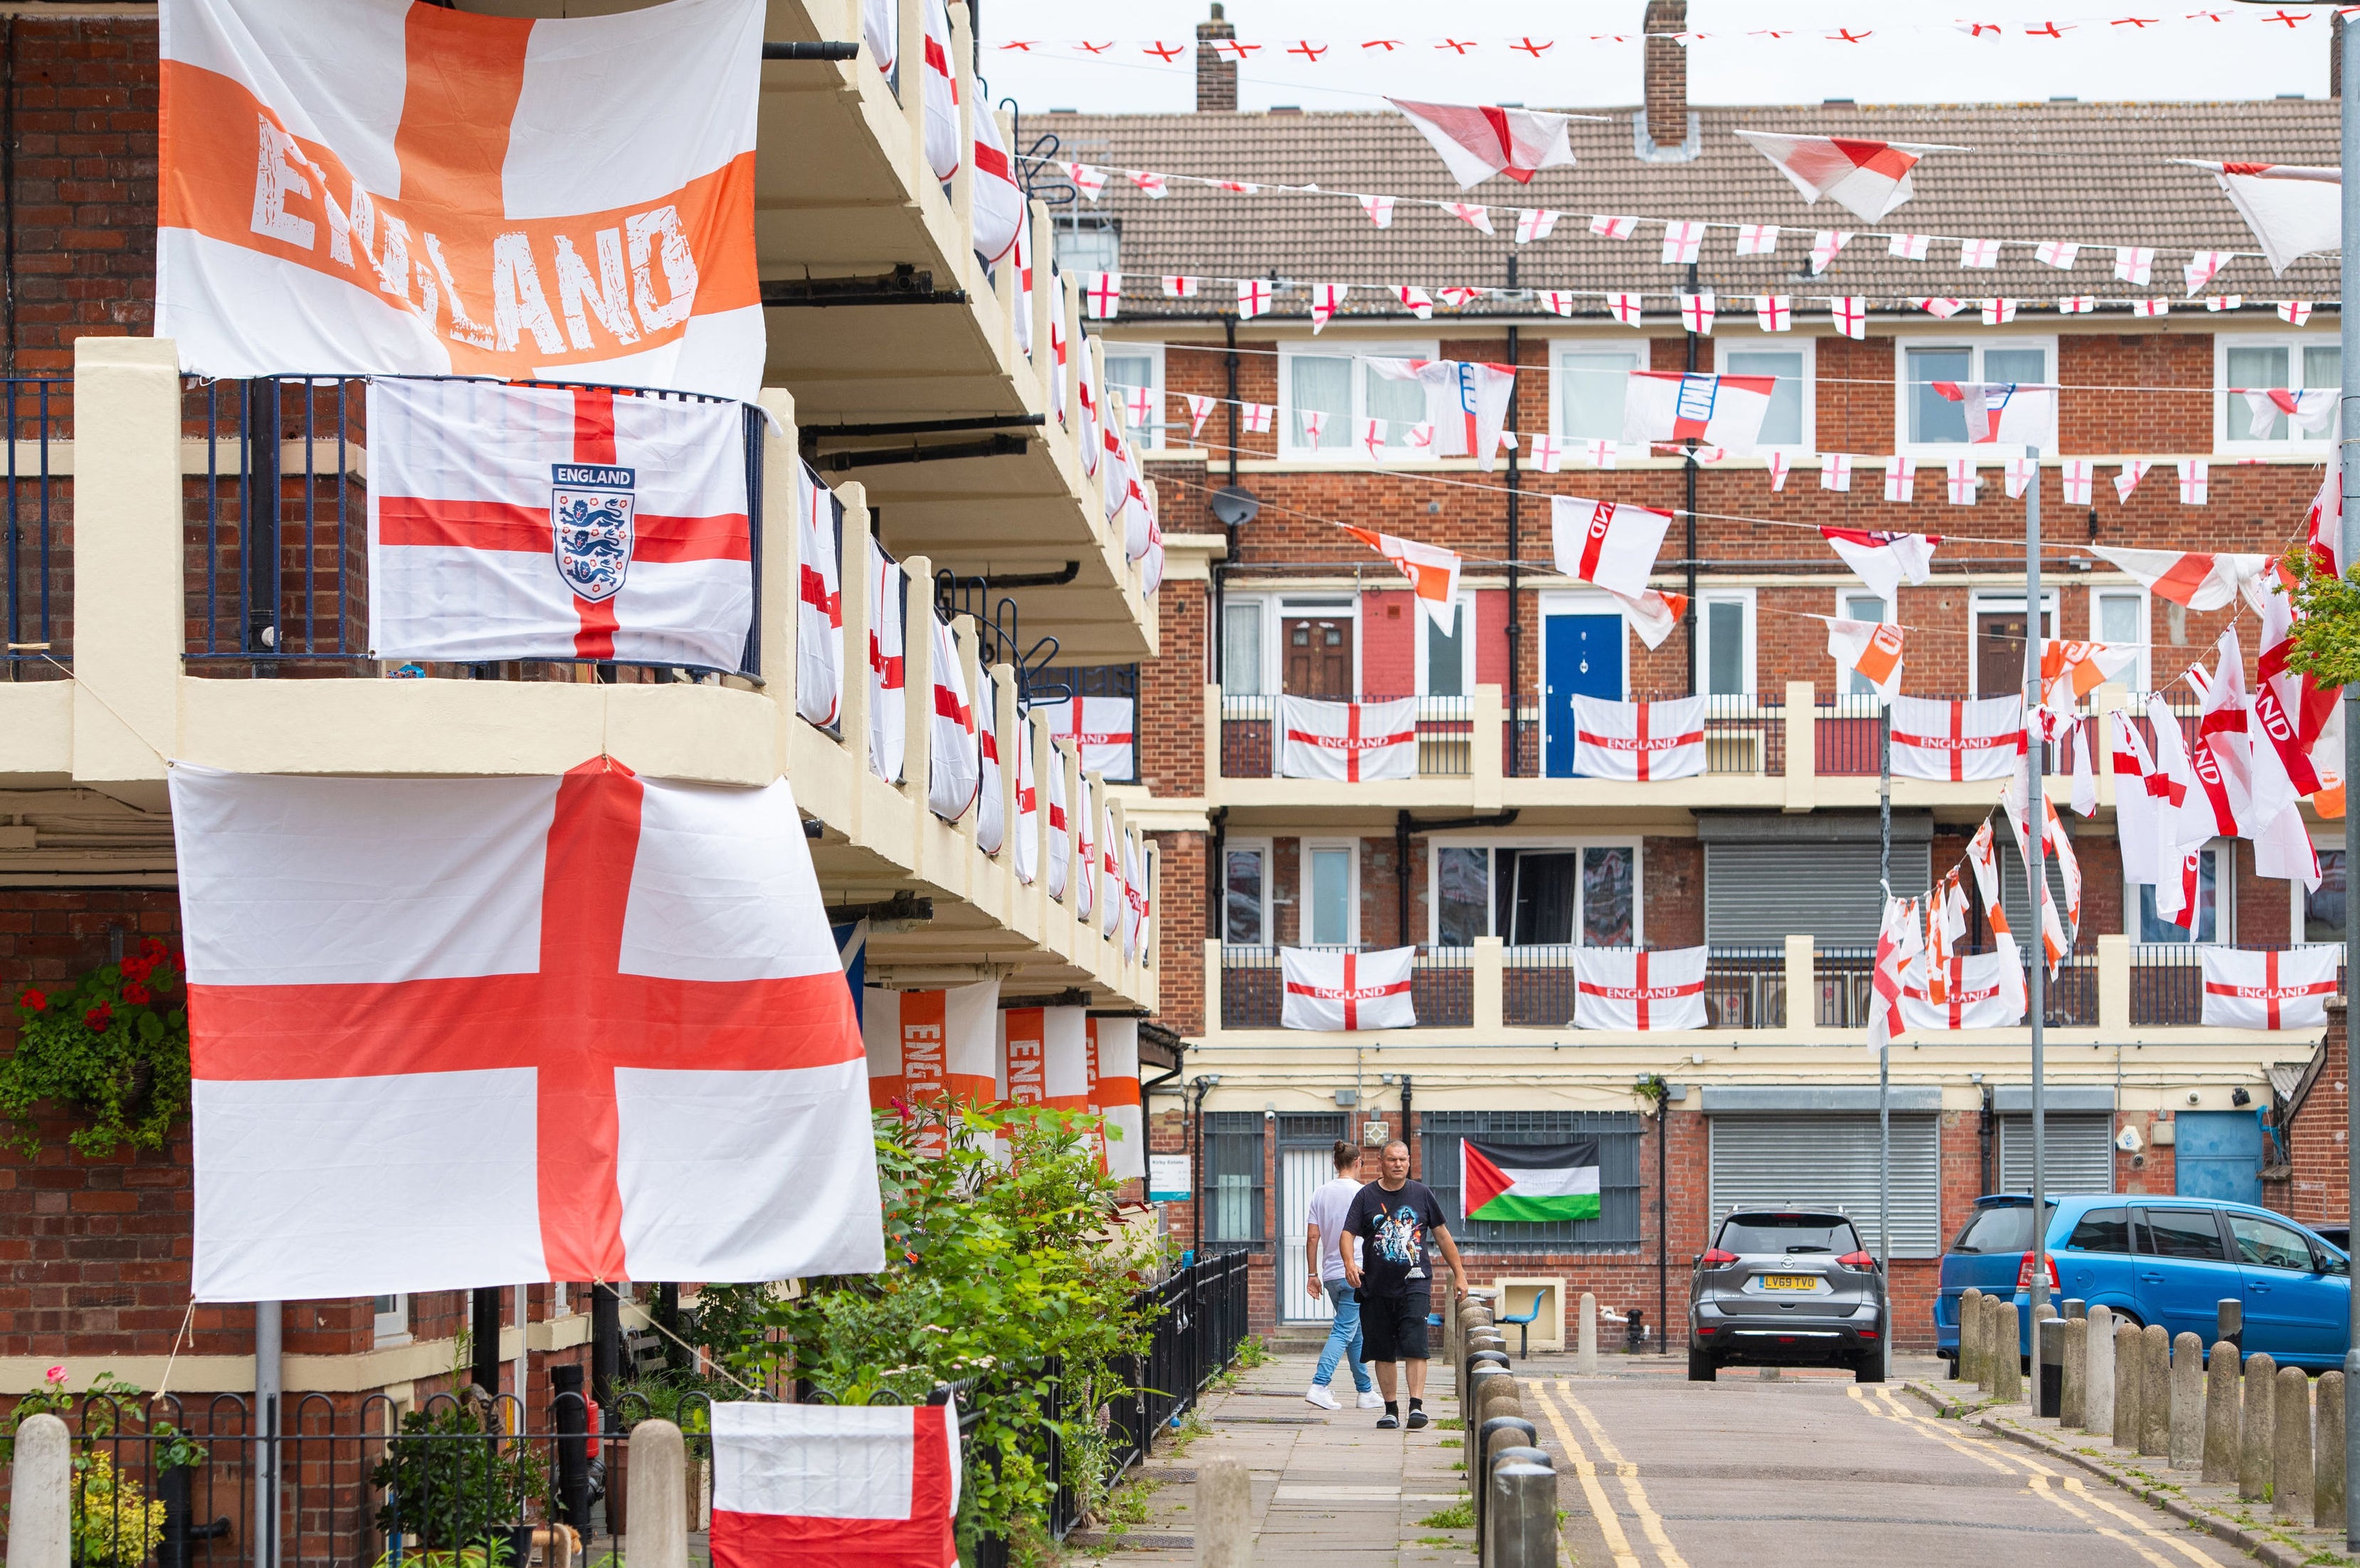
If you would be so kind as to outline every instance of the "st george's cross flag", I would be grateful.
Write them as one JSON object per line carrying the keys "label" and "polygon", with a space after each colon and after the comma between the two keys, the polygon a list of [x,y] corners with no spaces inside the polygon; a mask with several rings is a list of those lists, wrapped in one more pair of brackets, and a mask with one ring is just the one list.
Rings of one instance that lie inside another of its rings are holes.
{"label": "st george's cross flag", "polygon": [[1495,467],[1515,376],[1513,366],[1470,361],[1407,359],[1373,356],[1362,360],[1371,372],[1389,379],[1415,381],[1425,389],[1427,423],[1435,428],[1432,457],[1473,456],[1486,473]]}
{"label": "st george's cross flag", "polygon": [[1463,190],[1498,173],[1528,184],[1536,170],[1574,164],[1568,135],[1568,116],[1515,107],[1423,103],[1388,97],[1386,101],[1404,115],[1435,149]]}
{"label": "st george's cross flag", "polygon": [[838,723],[844,690],[843,609],[838,556],[843,518],[843,505],[808,464],[801,464],[798,488],[798,607],[796,636],[798,715],[818,727],[828,728]]}
{"label": "st george's cross flag", "polygon": [[1136,699],[1130,696],[1090,695],[1076,692],[1064,702],[1040,706],[1038,709],[1046,716],[1052,738],[1074,740],[1083,773],[1097,773],[1111,782],[1134,781],[1137,770]]}
{"label": "st george's cross flag", "polygon": [[1576,745],[1575,773],[1582,776],[1637,782],[1651,782],[1702,775],[1705,771],[1705,696],[1647,702],[1625,702],[1578,695],[1573,696]]}
{"label": "st george's cross flag", "polygon": [[278,0],[168,0],[161,9],[157,335],[177,341],[184,370],[204,376],[457,374],[657,388],[754,399],[766,353],[753,232],[755,138],[765,8],[758,0],[683,0],[607,16],[536,20],[462,13],[422,0],[304,6]]}
{"label": "st george's cross flag", "polygon": [[1969,443],[2023,447],[2048,444],[2056,419],[2058,388],[2011,383],[1965,383],[1940,381],[1932,383],[1935,392],[1945,400],[1963,405]]}
{"label": "st george's cross flag", "polygon": [[940,1404],[872,1406],[718,1401],[710,1408],[713,1467],[710,1545],[714,1568],[771,1568],[783,1563],[831,1563],[854,1568],[957,1568],[956,1521],[961,1487],[959,1415],[955,1399]]}
{"label": "st george's cross flag", "polygon": [[487,382],[381,378],[367,387],[371,656],[474,662],[516,659],[617,659],[736,671],[744,659],[754,605],[743,412],[738,404],[620,395],[607,389],[508,387]]}
{"label": "st george's cross flag", "polygon": [[408,780],[246,775],[178,763],[169,779],[187,946],[195,1190],[193,1294],[204,1301],[347,1297],[552,1280],[685,1278],[749,1281],[881,1268],[883,1253],[861,1036],[789,784],[742,789],[646,779],[596,758],[559,777]]}
{"label": "st george's cross flag", "polygon": [[1896,696],[1891,703],[1891,771],[1896,777],[1939,781],[2005,780],[2011,776],[2027,743],[2022,696],[2011,695],[1993,698],[1952,700]]}
{"label": "st george's cross flag", "polygon": [[1708,948],[1704,947],[1655,950],[1583,946],[1576,950],[1577,990],[1574,1025],[1579,1028],[1651,1031],[1706,1028],[1709,1025],[1703,994]]}
{"label": "st george's cross flag", "polygon": [[1103,1171],[1117,1181],[1146,1176],[1146,1154],[1138,1051],[1138,1019],[1092,1015],[1086,1020],[1087,1107],[1103,1120],[1098,1140]]}
{"label": "st george's cross flag", "polygon": [[1889,897],[1885,902],[1873,967],[1866,1044],[1874,1055],[1907,1029],[1902,1010],[1903,994],[1912,981],[1920,980],[1927,955],[1915,900]]}
{"label": "st george's cross flag", "polygon": [[1597,1138],[1583,1138],[1555,1145],[1492,1145],[1464,1138],[1460,1146],[1460,1191],[1464,1218],[1490,1223],[1564,1223],[1598,1219],[1601,1215],[1601,1163]]}
{"label": "st george's cross flag", "polygon": [[2238,950],[2204,944],[2200,948],[2204,974],[2201,1023],[2205,1026],[2277,1030],[2318,1028],[2325,1024],[2325,999],[2336,993],[2341,947],[2324,944],[2263,951]]}
{"label": "st george's cross flag", "polygon": [[1670,511],[1632,504],[1561,496],[1550,498],[1553,563],[1560,573],[1622,595],[1635,597],[1646,592],[1665,533],[1674,518]]}
{"label": "st george's cross flag", "polygon": [[[928,1101],[989,1105],[997,1098],[997,1027],[1000,981],[996,979],[945,990],[893,991],[877,987],[865,987],[860,1020],[867,1058],[869,1106],[876,1111]],[[935,1156],[944,1152],[941,1139],[930,1131],[922,1142],[921,1152]]]}
{"label": "st george's cross flag", "polygon": [[1416,699],[1413,697],[1370,703],[1325,700],[1283,695],[1278,700],[1279,777],[1358,782],[1414,779],[1417,773]]}
{"label": "st george's cross flag", "polygon": [[1647,444],[1690,442],[1719,447],[1740,456],[1753,455],[1776,384],[1775,377],[1723,375],[1633,370],[1628,373],[1622,441],[1626,446],[1644,447]]}
{"label": "st george's cross flag", "polygon": [[1822,526],[1819,531],[1828,543],[1867,586],[1889,604],[1894,603],[1898,586],[1905,582],[1920,587],[1928,581],[1934,549],[1942,542],[1939,535],[1859,530]]}
{"label": "st george's cross flag", "polygon": [[2321,252],[2339,253],[2343,247],[2341,169],[2253,162],[2216,162],[2180,159],[2213,171],[2220,189],[2246,221],[2275,274],[2281,274],[2300,256]]}
{"label": "st george's cross flag", "polygon": [[958,822],[976,803],[982,785],[981,751],[974,702],[969,692],[967,671],[955,636],[946,623],[930,613],[927,618],[933,637],[931,741],[929,752],[928,805],[934,814],[946,822]]}
{"label": "st george's cross flag", "polygon": [[2264,603],[2258,579],[2268,570],[2274,557],[2260,554],[2216,554],[2086,545],[2087,551],[2137,579],[2158,596],[2202,613],[2223,608],[2241,592],[2258,611]]}
{"label": "st george's cross flag", "polygon": [[1986,953],[1956,955],[1950,959],[1945,978],[1945,998],[1939,1003],[1930,998],[1923,973],[1912,975],[1901,990],[1900,1011],[1905,1030],[1915,1033],[2016,1026],[2022,1023],[2027,1003],[2024,964],[2012,938],[2002,934],[1995,950]]}
{"label": "st george's cross flag", "polygon": [[1911,171],[1925,152],[1950,149],[1920,144],[1897,144],[1836,137],[1783,134],[1741,129],[1736,133],[1778,167],[1808,203],[1830,197],[1864,221],[1874,223],[1912,198]]}
{"label": "st george's cross flag", "polygon": [[1326,1031],[1352,1031],[1415,1027],[1412,972],[1415,947],[1384,950],[1357,952],[1284,948],[1281,951],[1284,994],[1281,1025],[1288,1028]]}

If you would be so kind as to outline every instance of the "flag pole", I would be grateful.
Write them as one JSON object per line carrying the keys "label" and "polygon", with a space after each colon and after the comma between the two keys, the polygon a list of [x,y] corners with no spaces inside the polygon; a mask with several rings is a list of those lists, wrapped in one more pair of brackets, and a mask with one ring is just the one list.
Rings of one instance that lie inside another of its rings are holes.
{"label": "flag pole", "polygon": [[[2337,427],[2341,510],[2339,565],[2347,574],[2360,554],[2360,461],[2352,444],[2354,401],[2360,397],[2360,318],[2352,271],[2343,272],[2339,325],[2342,342],[2341,404]],[[2350,783],[2360,757],[2360,682],[2344,686],[2346,809],[2345,813],[2344,877],[2346,931],[2344,996],[2348,1008],[2355,979],[2360,981],[2360,905],[2352,896],[2355,868],[2360,866],[2360,812],[2348,803]],[[2347,21],[2341,27],[2341,144],[2347,165],[2354,148],[2360,148],[2360,28]],[[2360,1419],[2360,1310],[2347,1312],[2347,1350],[2344,1361],[2345,1496],[2360,1484],[2360,1447],[2354,1447],[2353,1424]],[[2360,233],[2360,187],[2347,168],[2342,185],[2342,249],[2347,255]],[[2360,1076],[2346,1069],[2347,1126],[2360,1127]],[[2360,1211],[2360,1161],[2347,1160],[2347,1217]],[[2346,1551],[2360,1552],[2360,1510],[2346,1508]]]}
{"label": "flag pole", "polygon": [[[2048,1299],[2049,1257],[2046,1246],[2044,1032],[2046,966],[2045,839],[2047,814],[2044,781],[2045,744],[2033,718],[2040,701],[2041,645],[2045,629],[2041,613],[2038,445],[2030,444],[2025,451],[2037,464],[2032,481],[2027,487],[2027,609],[2025,723],[2027,767],[2026,863],[2029,898],[2028,933],[2032,1144],[2033,1147],[2032,1210],[2033,1270],[2027,1297],[2036,1335],[2038,1304]],[[2038,1350],[2036,1342],[2032,1352],[2037,1376]]]}
{"label": "flag pole", "polygon": [[[1879,1173],[1879,1269],[1885,1287],[1886,1313],[1881,1354],[1886,1376],[1890,1377],[1893,1333],[1891,1318],[1890,1233],[1891,1139],[1889,1092],[1890,1030],[1879,1043],[1878,1109],[1880,1150]],[[1892,899],[1890,878],[1890,832],[1891,737],[1889,699],[1878,692],[1880,772],[1879,775],[1881,925]],[[1873,1010],[1877,1004],[1873,964],[1870,1004]]]}

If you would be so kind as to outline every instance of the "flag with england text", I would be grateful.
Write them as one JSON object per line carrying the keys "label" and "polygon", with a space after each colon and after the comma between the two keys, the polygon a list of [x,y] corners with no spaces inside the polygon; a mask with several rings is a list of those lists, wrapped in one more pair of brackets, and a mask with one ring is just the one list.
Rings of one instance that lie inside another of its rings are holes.
{"label": "flag with england text", "polygon": [[1905,1030],[1915,1033],[2016,1026],[2022,1023],[2027,1001],[2024,963],[2011,937],[2001,935],[1995,951],[1951,957],[1943,978],[1945,995],[1939,1002],[1931,999],[1923,973],[1912,976],[1900,992],[1900,1014]]}
{"label": "flag with england text", "polygon": [[479,375],[512,380],[574,380],[755,398],[766,356],[753,229],[755,140],[765,7],[755,0],[683,0],[604,16],[541,20],[469,14],[420,0],[304,6],[270,0],[166,0],[161,9],[156,335],[175,340],[186,372],[240,378],[282,373]]}
{"label": "flag with england text", "polygon": [[1515,377],[1514,367],[1471,361],[1408,359],[1371,356],[1362,361],[1371,372],[1388,379],[1415,381],[1425,389],[1427,422],[1436,433],[1432,457],[1472,456],[1486,473],[1495,468]]}
{"label": "flag with england text", "polygon": [[1109,782],[1125,783],[1135,780],[1137,772],[1136,699],[1130,696],[1074,693],[1063,703],[1040,702],[1035,708],[1045,716],[1052,739],[1074,741],[1082,773],[1098,773]]}
{"label": "flag with england text", "polygon": [[2012,695],[1993,698],[1951,700],[1896,696],[1891,702],[1891,772],[1896,777],[1953,782],[2007,779],[2027,744],[2022,696]]}
{"label": "flag with england text", "polygon": [[2326,1023],[2326,998],[2336,993],[2341,946],[2322,944],[2254,952],[2206,944],[2199,946],[2204,976],[2201,1023],[2205,1026],[2277,1030],[2318,1028]]}
{"label": "flag with england text", "polygon": [[382,378],[369,383],[366,402],[372,459],[368,478],[371,656],[472,662],[521,659],[615,659],[735,671],[744,663],[754,605],[743,411],[738,404],[621,395],[606,389],[508,387],[487,382]]}
{"label": "flag with england text", "polygon": [[757,1280],[880,1269],[884,1258],[861,1037],[790,784],[735,788],[646,779],[601,758],[557,777],[399,780],[245,775],[180,763],[169,778],[188,965],[195,1209],[192,1294],[207,1301],[348,1297],[568,1279]]}
{"label": "flag with england text", "polygon": [[1709,1022],[1703,994],[1708,951],[1704,946],[1670,949],[1584,947],[1576,949],[1577,993],[1573,1024],[1577,1028],[1651,1031],[1706,1028]]}
{"label": "flag with england text", "polygon": [[1489,1223],[1568,1223],[1599,1219],[1601,1213],[1601,1163],[1598,1139],[1582,1138],[1554,1145],[1494,1145],[1463,1137],[1460,1146],[1460,1195],[1464,1218]]}
{"label": "flag with england text", "polygon": [[[912,1104],[926,1101],[990,1105],[997,1097],[997,1017],[1000,983],[997,979],[948,989],[897,991],[867,986],[859,1016],[867,1058],[869,1102],[872,1110],[894,1108],[896,1101]],[[942,1154],[939,1137],[930,1131],[921,1152]]]}
{"label": "flag with england text", "polygon": [[1700,696],[1649,702],[1625,702],[1575,694],[1572,697],[1576,735],[1575,772],[1578,775],[1635,782],[1651,782],[1702,775],[1706,772],[1705,723],[1707,698]]}
{"label": "flag with england text", "polygon": [[957,1568],[956,1524],[962,1479],[958,1407],[954,1398],[940,1404],[869,1406],[810,1403],[716,1402],[711,1406],[712,1481],[710,1541],[713,1568],[771,1568],[781,1563],[829,1563],[852,1568]]}
{"label": "flag with england text", "polygon": [[1551,498],[1551,531],[1554,565],[1560,573],[1632,598],[1644,594],[1673,512],[1630,503],[1560,496]]}
{"label": "flag with england text", "polygon": [[1358,952],[1315,948],[1282,948],[1281,954],[1284,992],[1281,1025],[1287,1028],[1325,1031],[1354,1031],[1415,1027],[1415,1022],[1412,977],[1415,947]]}
{"label": "flag with england text", "polygon": [[1279,777],[1354,782],[1414,779],[1418,772],[1415,697],[1368,703],[1281,696],[1278,700]]}
{"label": "flag with england text", "polygon": [[1723,375],[1633,370],[1628,372],[1622,444],[1644,450],[1649,443],[1698,442],[1741,456],[1753,455],[1776,385],[1775,377]]}
{"label": "flag with england text", "polygon": [[1138,1048],[1138,1019],[1092,1015],[1086,1020],[1087,1069],[1088,1108],[1102,1118],[1103,1127],[1098,1136],[1104,1172],[1120,1181],[1146,1176],[1146,1151]]}

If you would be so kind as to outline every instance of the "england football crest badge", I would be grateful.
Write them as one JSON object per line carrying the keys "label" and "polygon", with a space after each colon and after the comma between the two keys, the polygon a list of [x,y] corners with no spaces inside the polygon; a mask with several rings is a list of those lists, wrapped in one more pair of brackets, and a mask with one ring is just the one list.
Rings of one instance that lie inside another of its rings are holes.
{"label": "england football crest badge", "polygon": [[552,464],[552,518],[555,565],[562,578],[577,597],[592,603],[613,598],[624,584],[634,543],[635,468],[603,465]]}

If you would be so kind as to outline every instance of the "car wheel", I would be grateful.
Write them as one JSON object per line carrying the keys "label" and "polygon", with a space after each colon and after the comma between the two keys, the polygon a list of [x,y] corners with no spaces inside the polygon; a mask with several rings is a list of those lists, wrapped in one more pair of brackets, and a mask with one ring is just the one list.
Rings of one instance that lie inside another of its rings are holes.
{"label": "car wheel", "polygon": [[1717,1382],[1718,1365],[1711,1353],[1692,1347],[1688,1352],[1688,1379],[1692,1382]]}
{"label": "car wheel", "polygon": [[1880,1384],[1885,1381],[1885,1361],[1883,1350],[1874,1348],[1863,1353],[1853,1363],[1855,1382],[1861,1384]]}

